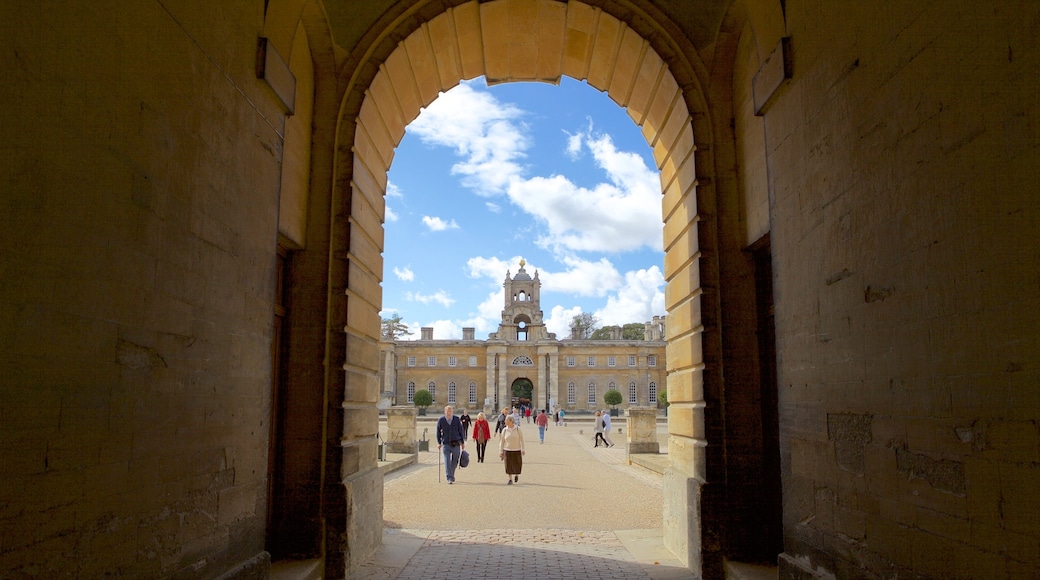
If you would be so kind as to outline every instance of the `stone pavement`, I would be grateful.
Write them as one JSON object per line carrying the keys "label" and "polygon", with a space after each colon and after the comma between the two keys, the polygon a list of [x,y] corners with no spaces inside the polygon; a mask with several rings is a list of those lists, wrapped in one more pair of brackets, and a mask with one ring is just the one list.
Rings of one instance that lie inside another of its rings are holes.
{"label": "stone pavement", "polygon": [[627,463],[624,436],[616,432],[623,423],[615,421],[614,448],[593,448],[591,424],[572,422],[566,427],[550,426],[544,444],[539,444],[535,425],[521,424],[528,447],[519,483],[508,486],[495,441],[489,445],[485,463],[477,463],[475,444],[466,445],[472,459],[469,468],[457,470],[455,485],[448,485],[434,443],[432,452],[419,454],[417,463],[387,474],[384,489],[384,539],[378,553],[351,577],[385,579],[449,578],[642,579],[693,578],[692,574],[663,546],[661,474]]}

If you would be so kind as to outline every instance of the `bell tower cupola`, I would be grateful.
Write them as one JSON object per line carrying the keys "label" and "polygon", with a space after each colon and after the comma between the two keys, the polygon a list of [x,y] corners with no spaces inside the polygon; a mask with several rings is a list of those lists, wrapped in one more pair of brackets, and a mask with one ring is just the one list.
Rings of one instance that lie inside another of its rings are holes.
{"label": "bell tower cupola", "polygon": [[507,270],[504,286],[504,306],[498,334],[501,339],[521,341],[533,341],[548,338],[542,316],[540,305],[540,289],[541,283],[536,270],[533,279],[525,269],[526,261],[522,258],[519,263],[519,269],[516,275],[511,277]]}

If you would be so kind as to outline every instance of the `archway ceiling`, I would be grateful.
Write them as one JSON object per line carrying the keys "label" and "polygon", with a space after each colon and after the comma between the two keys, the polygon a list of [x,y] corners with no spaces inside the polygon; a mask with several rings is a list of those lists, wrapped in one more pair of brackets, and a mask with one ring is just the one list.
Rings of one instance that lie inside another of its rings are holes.
{"label": "archway ceiling", "polygon": [[[623,21],[649,40],[665,61],[669,61],[669,48],[653,41],[664,31],[676,42],[681,37],[691,45],[680,49],[690,48],[702,53],[714,43],[727,9],[731,2],[719,0],[582,0],[587,4],[599,8]],[[450,7],[454,7],[471,0],[367,0],[360,2],[349,0],[326,0],[324,4],[335,44],[355,59],[360,57],[359,52],[367,52],[379,33],[388,29],[397,29],[400,37],[391,39],[396,44],[422,22]]]}

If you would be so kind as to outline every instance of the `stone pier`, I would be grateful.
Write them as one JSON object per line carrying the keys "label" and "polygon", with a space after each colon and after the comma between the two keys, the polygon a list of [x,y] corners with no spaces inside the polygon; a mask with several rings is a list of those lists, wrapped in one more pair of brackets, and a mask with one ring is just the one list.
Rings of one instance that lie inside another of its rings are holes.
{"label": "stone pier", "polygon": [[417,439],[416,434],[417,426],[417,409],[412,406],[393,406],[386,411],[387,417],[387,434],[386,449],[388,453],[398,453],[413,454],[417,453]]}
{"label": "stone pier", "polygon": [[627,426],[627,445],[629,454],[659,453],[659,443],[657,437],[657,407],[631,407],[626,410]]}

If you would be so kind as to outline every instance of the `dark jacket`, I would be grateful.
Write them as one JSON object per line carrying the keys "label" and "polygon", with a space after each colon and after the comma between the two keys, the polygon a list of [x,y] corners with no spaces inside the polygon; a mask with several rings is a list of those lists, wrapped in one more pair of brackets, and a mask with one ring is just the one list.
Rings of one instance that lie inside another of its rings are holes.
{"label": "dark jacket", "polygon": [[436,439],[439,444],[449,444],[453,442],[465,443],[466,435],[461,422],[458,416],[453,415],[450,424],[444,415],[438,420],[436,430]]}

